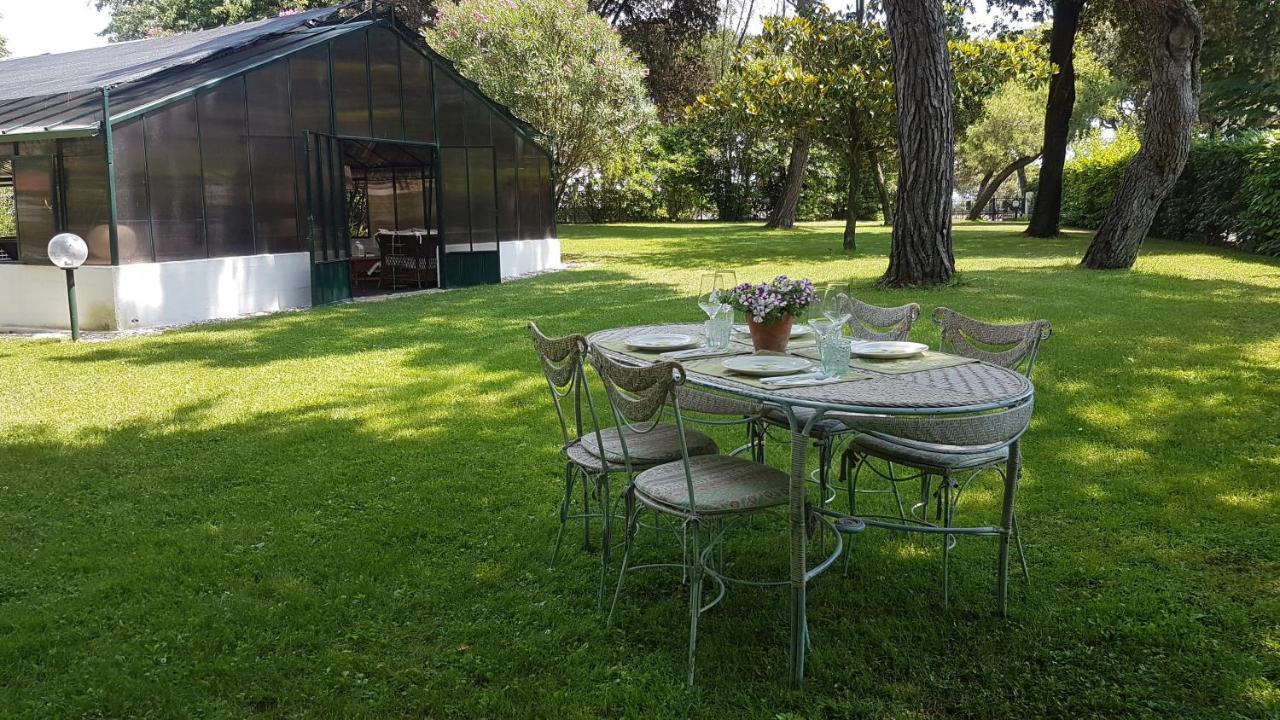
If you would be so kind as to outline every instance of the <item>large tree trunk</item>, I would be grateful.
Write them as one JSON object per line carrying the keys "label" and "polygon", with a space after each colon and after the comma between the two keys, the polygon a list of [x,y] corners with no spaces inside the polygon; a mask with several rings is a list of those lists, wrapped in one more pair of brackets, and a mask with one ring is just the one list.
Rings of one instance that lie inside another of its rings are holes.
{"label": "large tree trunk", "polygon": [[892,218],[893,210],[889,194],[887,190],[885,176],[882,164],[878,153],[873,151],[871,155],[871,161],[873,165],[874,172],[873,176],[880,205],[883,219],[882,224],[886,226],[892,225]]}
{"label": "large tree trunk", "polygon": [[1050,80],[1045,113],[1039,186],[1026,234],[1036,237],[1052,237],[1058,234],[1060,227],[1063,171],[1070,134],[1070,125],[1075,99],[1074,45],[1081,13],[1085,0],[1055,0],[1050,45],[1050,60],[1057,70]]}
{"label": "large tree trunk", "polygon": [[797,133],[793,141],[787,172],[782,194],[771,211],[766,223],[766,227],[788,229],[794,227],[796,213],[802,189],[810,147],[810,139],[807,133]]}
{"label": "large tree trunk", "polygon": [[934,285],[949,282],[954,272],[951,226],[954,144],[954,123],[951,93],[951,72],[942,0],[886,0],[885,7],[896,79],[895,90],[899,119],[899,175],[889,267],[880,282],[888,286]]}
{"label": "large tree trunk", "polygon": [[862,167],[862,155],[855,142],[850,149],[851,154],[848,163],[847,201],[843,246],[844,251],[856,251],[856,237],[858,209],[858,201],[861,195]]}
{"label": "large tree trunk", "polygon": [[1094,269],[1130,269],[1159,207],[1181,173],[1188,158],[1200,94],[1199,58],[1203,35],[1203,25],[1199,13],[1189,0],[1143,0],[1139,10],[1147,35],[1152,87],[1144,111],[1145,124],[1141,147],[1126,170],[1118,190],[1081,262],[1082,267]]}
{"label": "large tree trunk", "polygon": [[970,211],[967,216],[968,220],[975,221],[980,219],[983,209],[992,199],[1006,180],[1015,173],[1020,171],[1035,160],[1035,156],[1029,157],[1023,156],[1010,163],[997,173],[979,192]]}

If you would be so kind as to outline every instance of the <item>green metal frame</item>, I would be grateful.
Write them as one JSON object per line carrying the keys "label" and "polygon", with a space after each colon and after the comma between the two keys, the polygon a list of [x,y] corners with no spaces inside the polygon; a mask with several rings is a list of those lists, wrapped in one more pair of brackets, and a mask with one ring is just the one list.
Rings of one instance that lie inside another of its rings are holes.
{"label": "green metal frame", "polygon": [[109,241],[110,265],[120,265],[117,196],[114,157],[113,135],[112,124],[110,120],[110,97],[108,88],[102,88],[102,131],[106,163],[107,202],[109,217]]}

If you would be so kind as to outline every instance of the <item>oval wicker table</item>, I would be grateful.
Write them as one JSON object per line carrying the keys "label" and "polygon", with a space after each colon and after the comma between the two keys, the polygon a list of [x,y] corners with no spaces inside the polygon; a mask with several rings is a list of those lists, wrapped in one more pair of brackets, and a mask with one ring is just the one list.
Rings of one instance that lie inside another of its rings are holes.
{"label": "oval wicker table", "polygon": [[[810,570],[806,554],[807,489],[806,472],[809,431],[829,413],[839,413],[846,423],[849,416],[959,416],[1020,406],[1033,401],[1034,389],[1029,380],[1018,372],[984,362],[974,361],[948,367],[897,374],[867,372],[871,377],[854,381],[792,388],[764,388],[729,378],[700,373],[687,369],[687,381],[698,387],[767,403],[780,409],[787,419],[792,433],[789,496],[789,579],[791,587],[790,660],[791,682],[800,685],[804,676],[807,639],[806,602],[807,583],[830,564],[826,562]],[[597,332],[588,336],[588,342],[617,341],[638,333],[679,333],[701,335],[701,324],[667,324],[616,328]],[[1017,488],[1021,460],[1016,439],[1009,447],[1005,483]],[[1011,523],[1012,505],[1002,508],[1001,527],[1008,529]],[[999,606],[1004,607],[1008,584],[1001,582],[997,588]],[[1008,533],[1000,536],[1002,563],[1007,563]],[[644,362],[629,355],[609,353],[622,362]]]}

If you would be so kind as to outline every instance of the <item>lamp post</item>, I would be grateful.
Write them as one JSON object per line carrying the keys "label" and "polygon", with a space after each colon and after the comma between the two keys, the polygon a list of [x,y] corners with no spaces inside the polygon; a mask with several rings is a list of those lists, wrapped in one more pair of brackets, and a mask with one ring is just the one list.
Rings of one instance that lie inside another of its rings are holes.
{"label": "lamp post", "polygon": [[78,341],[79,332],[74,273],[88,258],[88,249],[84,240],[75,234],[61,233],[52,238],[48,244],[48,255],[52,263],[65,271],[72,341]]}

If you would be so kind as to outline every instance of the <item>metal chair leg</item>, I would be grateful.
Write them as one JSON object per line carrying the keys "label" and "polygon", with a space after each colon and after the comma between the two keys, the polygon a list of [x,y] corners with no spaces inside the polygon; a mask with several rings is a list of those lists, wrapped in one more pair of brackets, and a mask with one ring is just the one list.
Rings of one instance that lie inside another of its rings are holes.
{"label": "metal chair leg", "polygon": [[591,546],[590,521],[590,494],[591,490],[584,470],[584,476],[582,481],[583,501],[583,515],[584,539],[583,550],[590,550]]}
{"label": "metal chair leg", "polygon": [[890,462],[888,465],[888,471],[890,483],[890,487],[899,511],[899,517],[903,522],[907,521],[903,503],[901,497],[898,487],[898,482],[894,474],[894,464]]}
{"label": "metal chair leg", "polygon": [[565,470],[565,489],[560,508],[560,525],[550,566],[554,567],[558,559],[568,518],[568,511],[571,501],[576,474],[576,469],[571,463],[566,463]]}
{"label": "metal chair leg", "polygon": [[611,561],[612,529],[612,518],[611,495],[609,485],[609,474],[606,472],[597,479],[597,486],[599,497],[597,503],[601,509],[602,517],[602,564],[607,568]]}
{"label": "metal chair leg", "polygon": [[625,528],[624,549],[617,582],[606,624],[607,626],[611,625],[617,603],[621,593],[630,558],[635,530],[635,524],[638,516],[632,488],[628,488],[624,493],[624,503],[626,519]]}
{"label": "metal chair leg", "polygon": [[832,443],[829,437],[818,441],[819,457],[819,465],[818,469],[820,493],[819,504],[820,507],[825,507],[827,503],[828,499],[830,484],[830,472],[832,449]]}
{"label": "metal chair leg", "polygon": [[1015,538],[1024,581],[1030,583],[1028,564],[1018,523],[1016,512],[1012,513],[1012,525],[1013,533]]}
{"label": "metal chair leg", "polygon": [[[943,527],[950,528],[952,519],[951,496],[951,479],[949,475],[943,475],[940,491],[942,496],[940,499]],[[952,535],[943,532],[943,592],[944,610],[949,609],[949,558],[952,545]]]}
{"label": "metal chair leg", "polygon": [[702,610],[701,599],[703,572],[701,561],[700,538],[701,529],[698,521],[693,520],[688,523],[692,526],[691,552],[688,557],[692,562],[686,565],[690,575],[689,590],[690,625],[688,651],[688,666],[687,683],[691,688],[694,682],[698,624]]}
{"label": "metal chair leg", "polygon": [[1000,527],[1002,531],[999,537],[999,549],[997,559],[997,609],[1002,618],[1008,617],[1008,565],[1009,537],[1014,531],[1014,503],[1020,477],[1021,459],[1019,442],[1015,441],[1009,446],[1004,481],[1005,488],[1003,496]]}

